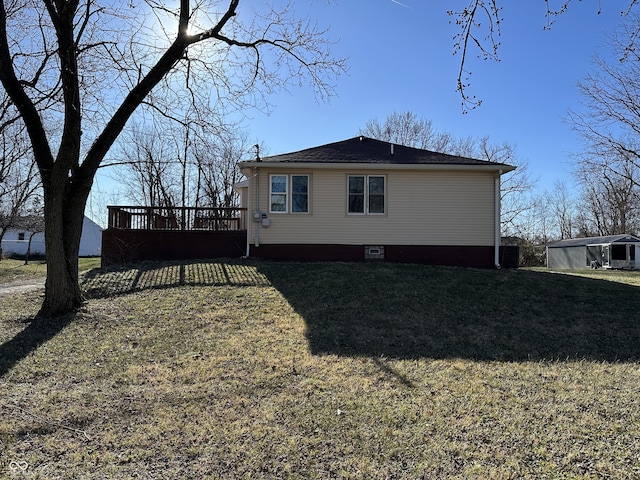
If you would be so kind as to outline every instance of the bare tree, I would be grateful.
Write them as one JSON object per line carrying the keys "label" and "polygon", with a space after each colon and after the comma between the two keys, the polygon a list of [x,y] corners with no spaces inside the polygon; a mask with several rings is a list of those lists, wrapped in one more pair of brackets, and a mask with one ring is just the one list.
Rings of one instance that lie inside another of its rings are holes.
{"label": "bare tree", "polygon": [[573,198],[569,189],[565,182],[556,182],[551,192],[548,196],[547,204],[550,208],[552,213],[553,222],[557,228],[558,238],[560,240],[573,238],[577,228],[576,200]]}
{"label": "bare tree", "polygon": [[583,139],[583,151],[576,156],[575,176],[582,186],[579,232],[584,235],[605,235],[625,233],[638,233],[640,225],[640,53],[635,46],[640,27],[640,16],[630,15],[620,29],[608,37],[608,45],[617,61],[608,62],[597,56],[594,60],[594,71],[578,84],[584,107],[579,111],[569,111],[569,121]]}
{"label": "bare tree", "polygon": [[[5,234],[10,229],[18,227],[18,223],[35,199],[39,190],[39,179],[37,169],[30,156],[30,150],[27,142],[18,124],[7,124],[0,133],[0,245]],[[2,257],[2,250],[0,246],[0,260]]]}
{"label": "bare tree", "polygon": [[[239,9],[240,0],[193,2],[181,0],[177,10],[161,1],[149,0],[143,5],[126,2],[100,2],[96,0],[45,0],[41,3],[28,0],[0,1],[0,80],[27,130],[33,154],[42,180],[46,226],[47,276],[44,301],[38,316],[44,317],[71,312],[82,304],[77,262],[84,209],[97,169],[135,111],[144,103],[166,115],[172,112],[172,93],[189,78],[191,93],[214,91],[219,101],[243,105],[259,103],[272,90],[308,78],[320,97],[333,94],[329,79],[343,71],[345,62],[331,57],[325,31],[306,19],[296,19],[291,4],[280,10],[268,8],[260,12]],[[60,122],[61,130],[56,137],[46,129],[48,120]],[[149,14],[159,20],[152,30],[145,30],[150,23]],[[164,40],[156,35],[164,27],[167,35]]]}
{"label": "bare tree", "polygon": [[200,188],[197,202],[199,206],[219,207],[228,208],[237,206],[238,199],[233,187],[243,177],[237,167],[237,163],[245,158],[250,147],[247,134],[239,130],[229,132],[225,135],[217,138],[210,135],[206,141],[198,142],[195,149],[195,154],[200,180]]}
{"label": "bare tree", "polygon": [[137,204],[148,206],[173,208],[179,204],[180,194],[180,175],[175,146],[164,129],[150,128],[135,125],[122,136],[123,141],[119,142],[121,161],[116,171],[117,177],[125,187],[127,195]]}
{"label": "bare tree", "polygon": [[526,212],[522,226],[522,237],[535,244],[541,244],[545,245],[551,241],[556,239],[553,222],[549,208],[549,197],[548,192],[544,192],[532,197],[531,204],[531,209]]}
{"label": "bare tree", "polygon": [[592,174],[599,169],[605,169],[622,176],[629,162],[640,167],[640,88],[640,51],[628,46],[634,43],[640,26],[640,16],[632,15],[619,31],[608,37],[608,42],[612,55],[618,61],[608,62],[599,57],[594,58],[594,72],[586,76],[578,85],[582,100],[583,108],[579,111],[570,109],[568,121],[583,139],[583,149],[577,160],[579,171]]}
{"label": "bare tree", "polygon": [[119,178],[126,188],[127,195],[137,204],[172,209],[181,205],[187,206],[228,207],[236,206],[237,200],[233,185],[242,178],[236,163],[244,158],[249,150],[248,135],[235,126],[208,123],[176,122],[161,118],[154,120],[152,128],[136,124],[124,132],[118,145],[116,156],[109,165],[116,168],[112,178]]}
{"label": "bare tree", "polygon": [[380,140],[401,145],[440,152],[452,151],[452,146],[455,140],[449,133],[437,131],[433,126],[432,121],[418,116],[409,110],[401,113],[395,112],[387,116],[382,123],[377,118],[370,120],[366,123],[365,127],[360,130],[360,134]]}
{"label": "bare tree", "polygon": [[25,257],[24,264],[27,265],[30,259],[32,242],[35,235],[44,232],[45,224],[44,225],[43,207],[42,202],[40,197],[35,197],[26,211],[26,215],[20,220],[20,227],[30,232]]}
{"label": "bare tree", "polygon": [[519,158],[515,145],[508,143],[495,144],[491,143],[488,136],[480,138],[471,155],[480,159],[498,163],[503,163],[516,166],[518,168],[503,175],[501,179],[501,230],[503,236],[521,235],[523,229],[521,224],[524,214],[532,208],[532,200],[530,196],[538,180],[532,178],[529,172],[527,161]]}
{"label": "bare tree", "polygon": [[533,245],[545,245],[551,242],[571,238],[579,234],[580,213],[577,207],[577,199],[573,196],[568,186],[563,182],[556,182],[551,190],[545,190],[531,196],[528,202],[530,207],[519,217],[519,236]]}
{"label": "bare tree", "polygon": [[588,235],[640,234],[640,190],[639,186],[640,174],[640,168],[632,161],[624,162],[620,160],[615,160],[617,167],[615,171],[584,163],[578,173],[582,185],[581,208],[581,230]]}

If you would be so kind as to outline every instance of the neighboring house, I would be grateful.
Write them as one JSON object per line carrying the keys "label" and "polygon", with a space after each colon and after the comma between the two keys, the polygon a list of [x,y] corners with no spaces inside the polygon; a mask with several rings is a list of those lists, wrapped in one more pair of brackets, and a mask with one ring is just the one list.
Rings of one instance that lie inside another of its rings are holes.
{"label": "neighboring house", "polygon": [[355,261],[382,259],[392,261],[456,266],[489,267],[500,266],[500,176],[513,170],[513,166],[406,147],[361,136],[346,140],[296,152],[240,162],[239,167],[248,180],[235,186],[241,197],[241,206],[248,209],[250,220],[247,227],[246,255],[265,259],[311,261],[320,260]]}
{"label": "neighboring house", "polygon": [[617,269],[628,268],[632,269],[640,267],[640,263],[636,263],[636,259],[640,260],[640,239],[630,235],[610,235],[612,236],[592,237],[562,240],[547,246],[547,267],[558,269],[573,269],[596,268],[600,267]]}
{"label": "neighboring house", "polygon": [[[101,252],[102,232],[102,228],[94,222],[85,216],[83,222],[83,226],[80,244],[79,256],[100,256]],[[9,256],[14,255],[23,256],[26,254],[29,243],[29,239],[32,232],[26,229],[14,228],[6,232],[2,242],[2,252],[4,256]],[[30,255],[45,255],[45,249],[44,232],[38,232],[33,237],[31,241]]]}

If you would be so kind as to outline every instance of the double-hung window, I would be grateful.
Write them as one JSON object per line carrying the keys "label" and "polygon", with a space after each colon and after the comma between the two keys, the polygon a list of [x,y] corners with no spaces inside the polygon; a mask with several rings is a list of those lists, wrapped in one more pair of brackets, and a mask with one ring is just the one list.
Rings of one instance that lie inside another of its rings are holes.
{"label": "double-hung window", "polygon": [[270,175],[270,212],[275,213],[309,213],[309,175]]}
{"label": "double-hung window", "polygon": [[309,175],[291,175],[291,213],[309,213]]}
{"label": "double-hung window", "polygon": [[365,214],[365,176],[350,175],[348,178],[348,213],[355,214]]}
{"label": "double-hung window", "polygon": [[385,176],[377,175],[349,175],[347,189],[348,201],[347,210],[349,214],[385,214]]}
{"label": "double-hung window", "polygon": [[287,213],[287,203],[288,183],[286,175],[270,175],[270,212],[276,212]]}
{"label": "double-hung window", "polygon": [[368,214],[385,214],[385,176],[369,176],[367,185],[368,187]]}

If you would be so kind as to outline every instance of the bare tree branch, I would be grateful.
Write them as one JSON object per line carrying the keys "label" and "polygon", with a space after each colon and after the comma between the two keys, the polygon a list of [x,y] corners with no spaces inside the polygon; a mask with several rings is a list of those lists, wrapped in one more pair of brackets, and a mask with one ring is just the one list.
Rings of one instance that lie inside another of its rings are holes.
{"label": "bare tree branch", "polygon": [[[454,54],[460,53],[460,64],[457,79],[457,90],[461,96],[462,102],[462,108],[464,113],[481,105],[482,101],[466,93],[469,86],[469,78],[471,73],[466,67],[470,46],[475,46],[479,52],[478,57],[482,59],[490,59],[499,62],[498,49],[500,44],[497,40],[500,36],[500,25],[502,20],[500,16],[501,7],[498,7],[496,0],[471,0],[467,7],[459,11],[449,10],[448,15],[455,18],[455,24],[460,27],[460,32],[454,36]],[[485,26],[482,34],[475,33]]]}

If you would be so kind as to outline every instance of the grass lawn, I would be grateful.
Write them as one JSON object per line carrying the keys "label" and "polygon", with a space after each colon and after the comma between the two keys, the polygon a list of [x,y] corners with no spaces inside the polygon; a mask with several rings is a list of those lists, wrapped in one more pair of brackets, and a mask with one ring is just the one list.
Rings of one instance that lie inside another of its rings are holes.
{"label": "grass lawn", "polygon": [[82,282],[89,298],[85,311],[49,324],[23,322],[39,308],[39,292],[0,298],[0,478],[232,478],[545,479],[640,478],[640,272],[588,271],[579,275],[525,270],[499,271],[389,264],[189,262],[89,271]]}
{"label": "grass lawn", "polygon": [[[0,284],[46,277],[46,264],[44,260],[40,259],[30,260],[26,266],[24,260],[10,259],[2,259],[0,262]],[[84,257],[79,259],[79,267],[80,271],[84,271],[100,267],[101,258],[97,257]]]}

